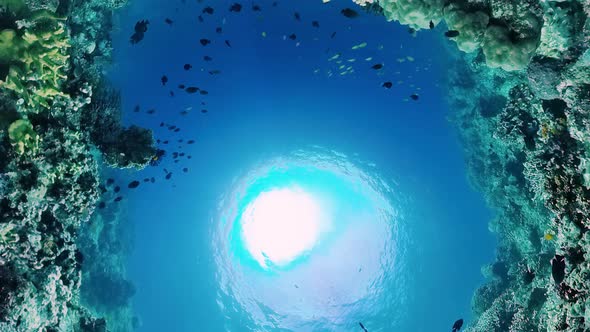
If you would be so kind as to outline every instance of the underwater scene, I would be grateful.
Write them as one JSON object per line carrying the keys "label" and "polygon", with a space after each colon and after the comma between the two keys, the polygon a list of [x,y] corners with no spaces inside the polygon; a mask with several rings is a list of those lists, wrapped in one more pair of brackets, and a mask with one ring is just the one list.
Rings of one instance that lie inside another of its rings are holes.
{"label": "underwater scene", "polygon": [[444,331],[493,332],[590,331],[590,1],[579,0],[0,0],[0,332],[302,331]]}

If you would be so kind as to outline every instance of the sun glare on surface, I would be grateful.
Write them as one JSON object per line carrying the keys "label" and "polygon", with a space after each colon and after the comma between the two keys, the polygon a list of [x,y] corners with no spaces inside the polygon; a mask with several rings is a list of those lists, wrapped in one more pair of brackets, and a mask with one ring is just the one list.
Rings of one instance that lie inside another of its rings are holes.
{"label": "sun glare on surface", "polygon": [[243,238],[248,250],[261,266],[267,267],[269,262],[278,266],[285,266],[303,254],[311,250],[318,239],[321,228],[322,220],[321,207],[313,196],[298,188],[291,188],[287,189],[278,189],[261,193],[246,209],[242,217]]}

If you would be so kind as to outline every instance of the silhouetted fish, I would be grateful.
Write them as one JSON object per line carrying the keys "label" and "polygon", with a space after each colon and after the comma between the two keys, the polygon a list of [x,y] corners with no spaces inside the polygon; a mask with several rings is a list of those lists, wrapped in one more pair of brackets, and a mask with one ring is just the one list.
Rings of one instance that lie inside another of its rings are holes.
{"label": "silhouetted fish", "polygon": [[165,177],[166,180],[169,180],[171,178],[172,174],[172,172],[169,172]]}
{"label": "silhouetted fish", "polygon": [[296,34],[290,34],[288,38],[292,40],[296,40],[297,37]]}
{"label": "silhouetted fish", "polygon": [[374,65],[370,68],[377,70],[379,70],[383,68],[383,64],[376,64]]}
{"label": "silhouetted fish", "polygon": [[209,71],[209,74],[212,75],[216,75],[221,73],[221,71],[219,70],[213,70]]}
{"label": "silhouetted fish", "polygon": [[420,97],[416,94],[412,94],[411,96],[410,94],[410,98],[413,100],[418,100],[419,98]]}
{"label": "silhouetted fish", "polygon": [[229,40],[225,40],[225,44],[229,47],[231,47],[230,41]]}
{"label": "silhouetted fish", "polygon": [[184,64],[183,68],[188,71],[189,70],[192,68],[192,65],[187,63],[188,64]]}
{"label": "silhouetted fish", "polygon": [[212,7],[209,6],[205,7],[202,11],[202,13],[210,14],[210,15],[214,13],[214,9]]}
{"label": "silhouetted fish", "polygon": [[208,93],[208,91],[206,90],[201,90],[198,92],[202,95],[207,95]]}
{"label": "silhouetted fish", "polygon": [[183,170],[183,172],[187,173],[188,172],[188,168],[184,167],[186,168],[181,169]]}
{"label": "silhouetted fish", "polygon": [[360,321],[359,323],[360,327],[362,328],[364,332],[368,332],[368,331],[365,327]]}
{"label": "silhouetted fish", "polygon": [[434,29],[435,26],[433,21],[431,20],[429,23],[429,27],[430,29]]}
{"label": "silhouetted fish", "polygon": [[136,105],[133,110],[133,112],[139,112],[140,110],[140,106],[138,105]]}
{"label": "silhouetted fish", "polygon": [[106,182],[107,185],[110,185],[114,183],[114,179],[112,178],[108,178]]}
{"label": "silhouetted fish", "polygon": [[155,109],[151,109],[146,112],[148,114],[154,114],[155,113]]}
{"label": "silhouetted fish", "polygon": [[114,200],[114,202],[118,202],[122,200],[123,197],[121,196],[117,196]]}
{"label": "silhouetted fish", "polygon": [[203,57],[204,61],[211,61],[213,60],[212,57],[206,55],[204,56]]}
{"label": "silhouetted fish", "polygon": [[258,5],[254,4],[252,7],[252,10],[255,11],[261,11],[261,7]]}
{"label": "silhouetted fish", "polygon": [[114,188],[114,192],[117,193],[120,191],[120,186],[115,186]]}
{"label": "silhouetted fish", "polygon": [[463,319],[460,319],[454,322],[452,329],[452,332],[455,332],[460,331],[463,325]]}
{"label": "silhouetted fish", "polygon": [[297,12],[295,12],[294,15],[295,20],[300,21],[301,21],[301,18],[299,13]]}
{"label": "silhouetted fish", "polygon": [[229,11],[232,12],[240,12],[242,8],[242,5],[238,3],[235,3],[231,5]]}
{"label": "silhouetted fish", "polygon": [[201,22],[201,24],[204,20],[202,16],[201,15],[197,15],[199,16],[197,17],[199,22]]}
{"label": "silhouetted fish", "polygon": [[185,89],[185,85],[183,84],[179,84],[178,87],[180,89]]}
{"label": "silhouetted fish", "polygon": [[565,270],[566,266],[565,257],[561,255],[556,254],[553,259],[552,258],[550,262],[552,267],[552,275],[553,279],[556,284],[559,284],[564,280],[565,276]]}
{"label": "silhouetted fish", "polygon": [[332,39],[335,37],[336,33],[337,32],[333,32],[330,37]]}
{"label": "silhouetted fish", "polygon": [[106,203],[105,202],[101,202],[98,204],[98,208],[100,209],[104,209],[106,207]]}
{"label": "silhouetted fish", "polygon": [[173,23],[173,21],[171,19],[167,18],[165,19],[165,23],[166,23],[170,25],[174,24]]}
{"label": "silhouetted fish", "polygon": [[453,38],[459,36],[459,31],[455,30],[449,30],[445,32],[444,35],[449,38]]}
{"label": "silhouetted fish", "polygon": [[386,83],[385,81],[382,85],[382,87],[389,89],[392,87],[392,82],[388,81]]}
{"label": "silhouetted fish", "polygon": [[147,30],[149,22],[148,20],[140,20],[142,21],[138,21],[135,25],[134,30],[135,31],[130,38],[130,40],[131,44],[136,44],[140,42],[144,37],[144,33],[148,31]]}
{"label": "silhouetted fish", "polygon": [[139,181],[135,180],[133,181],[128,184],[128,188],[133,189],[138,187],[140,183]]}
{"label": "silhouetted fish", "polygon": [[317,21],[312,21],[312,27],[319,28],[319,22]]}
{"label": "silhouetted fish", "polygon": [[354,10],[349,8],[344,8],[346,9],[341,10],[342,15],[343,15],[348,18],[354,18],[358,17],[358,13]]}
{"label": "silhouetted fish", "polygon": [[168,81],[168,79],[166,75],[163,75],[161,78],[161,82],[164,87]]}
{"label": "silhouetted fish", "polygon": [[198,87],[191,86],[186,88],[185,87],[185,91],[190,94],[197,93],[195,92],[199,91],[199,88]]}
{"label": "silhouetted fish", "polygon": [[217,27],[216,29],[216,33],[222,33],[222,27]]}
{"label": "silhouetted fish", "polygon": [[206,46],[212,42],[208,39],[202,38],[204,39],[200,39],[200,43],[202,46]]}
{"label": "silhouetted fish", "polygon": [[189,140],[188,139],[187,144],[193,144],[196,142],[193,140]]}

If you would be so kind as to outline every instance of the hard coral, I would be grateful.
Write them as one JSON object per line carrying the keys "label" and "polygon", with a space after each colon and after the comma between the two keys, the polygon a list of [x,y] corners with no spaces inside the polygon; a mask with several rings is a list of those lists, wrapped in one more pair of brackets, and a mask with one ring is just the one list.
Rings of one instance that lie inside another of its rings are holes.
{"label": "hard coral", "polygon": [[444,0],[379,0],[379,4],[383,9],[383,13],[388,20],[394,20],[398,21],[402,24],[408,25],[415,29],[428,29],[431,21],[436,25],[442,20]]}
{"label": "hard coral", "polygon": [[30,122],[26,120],[21,119],[17,120],[11,124],[8,130],[11,143],[19,154],[33,154],[37,151],[39,143],[39,136],[35,132]]}

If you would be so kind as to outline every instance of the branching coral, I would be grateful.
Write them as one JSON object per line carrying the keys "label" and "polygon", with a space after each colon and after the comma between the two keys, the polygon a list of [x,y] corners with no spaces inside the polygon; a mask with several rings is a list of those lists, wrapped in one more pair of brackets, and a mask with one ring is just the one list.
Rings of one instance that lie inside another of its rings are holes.
{"label": "branching coral", "polygon": [[33,154],[37,151],[39,143],[39,136],[35,132],[30,122],[26,120],[21,119],[17,120],[11,124],[8,130],[9,136],[11,143],[19,154]]}

